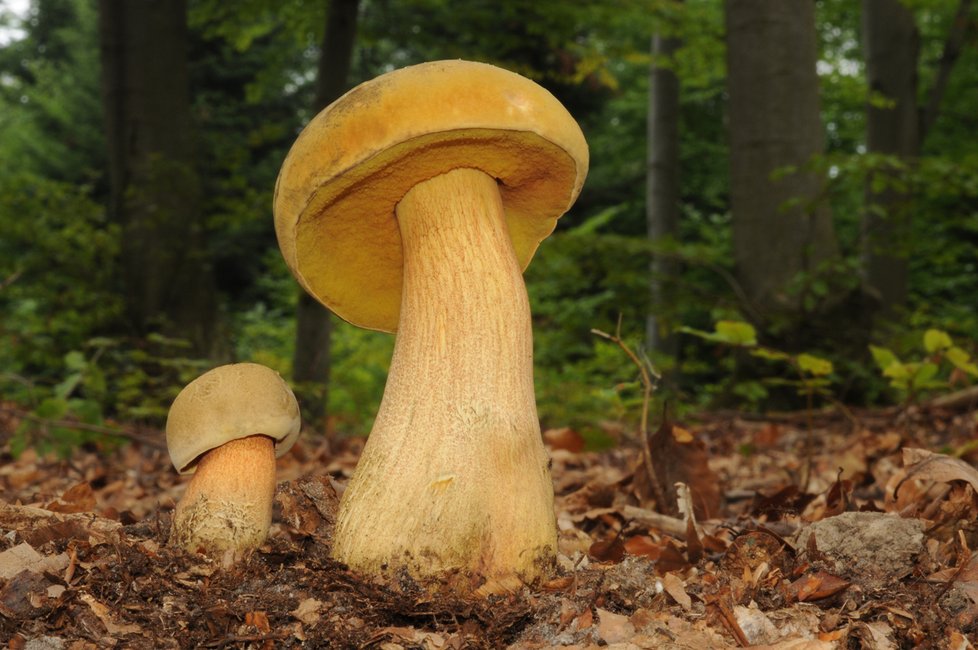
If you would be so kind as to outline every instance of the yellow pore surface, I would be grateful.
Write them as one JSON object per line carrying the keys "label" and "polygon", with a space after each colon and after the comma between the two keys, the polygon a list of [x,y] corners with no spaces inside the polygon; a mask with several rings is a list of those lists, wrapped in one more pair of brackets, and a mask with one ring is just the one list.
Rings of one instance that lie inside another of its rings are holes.
{"label": "yellow pore surface", "polygon": [[399,317],[402,277],[401,238],[395,216],[395,206],[410,189],[422,181],[457,168],[476,168],[497,179],[512,242],[521,268],[527,267],[541,240],[552,232],[558,219],[576,200],[588,168],[587,146],[576,122],[549,92],[526,78],[490,65],[460,61],[441,61],[401,69],[359,86],[320,113],[302,132],[284,163],[276,186],[275,207],[276,230],[283,256],[302,286],[337,314],[357,326],[395,332]]}

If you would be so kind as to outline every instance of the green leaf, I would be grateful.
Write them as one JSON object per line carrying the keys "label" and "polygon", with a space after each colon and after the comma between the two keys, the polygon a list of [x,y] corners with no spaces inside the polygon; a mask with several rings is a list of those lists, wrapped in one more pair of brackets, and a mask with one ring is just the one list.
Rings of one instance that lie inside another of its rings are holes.
{"label": "green leaf", "polygon": [[752,346],[757,345],[756,336],[756,329],[746,322],[721,320],[715,324],[715,333],[719,340],[733,345]]}
{"label": "green leaf", "polygon": [[972,376],[978,376],[978,365],[972,362],[969,354],[964,350],[956,346],[953,346],[946,350],[945,355],[949,362],[953,364],[958,369]]}
{"label": "green leaf", "polygon": [[66,400],[60,398],[50,397],[42,400],[35,410],[35,413],[38,417],[46,419],[60,419],[65,415],[68,409],[68,404]]}
{"label": "green leaf", "polygon": [[70,396],[81,382],[84,376],[80,371],[69,375],[61,382],[54,387],[54,393],[56,397],[63,400]]}
{"label": "green leaf", "polygon": [[805,353],[801,353],[796,358],[797,365],[802,371],[807,373],[816,377],[820,377],[828,375],[833,372],[833,364],[828,360]]}
{"label": "green leaf", "polygon": [[754,349],[750,350],[750,354],[755,357],[775,361],[785,361],[791,359],[790,355],[784,352],[764,347]]}
{"label": "green leaf", "polygon": [[928,353],[933,353],[945,350],[953,346],[950,336],[946,332],[932,328],[926,331],[923,338],[924,347]]}
{"label": "green leaf", "polygon": [[67,353],[64,357],[65,364],[68,369],[78,371],[84,370],[87,365],[87,361],[82,353],[78,351],[72,351]]}
{"label": "green leaf", "polygon": [[889,349],[873,345],[870,345],[869,347],[874,360],[879,368],[884,371],[891,366],[895,364],[900,364],[899,360],[893,352]]}
{"label": "green leaf", "polygon": [[912,382],[913,387],[919,389],[924,388],[933,387],[932,381],[939,371],[939,366],[931,362],[926,362],[921,364],[917,370],[913,375]]}

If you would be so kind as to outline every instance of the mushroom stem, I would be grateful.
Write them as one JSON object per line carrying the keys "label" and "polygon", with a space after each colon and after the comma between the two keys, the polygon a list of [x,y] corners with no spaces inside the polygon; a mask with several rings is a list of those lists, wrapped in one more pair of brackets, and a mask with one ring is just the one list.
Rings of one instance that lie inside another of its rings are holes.
{"label": "mushroom stem", "polygon": [[270,526],[275,486],[275,452],[272,438],[262,435],[254,435],[230,441],[202,455],[195,472],[174,512],[173,531],[176,543],[190,552],[202,551],[208,555],[222,558],[228,563],[261,545],[265,540]]}
{"label": "mushroom stem", "polygon": [[396,212],[403,243],[404,273],[400,321],[387,385],[376,421],[339,511],[333,555],[355,569],[374,573],[405,568],[415,576],[431,576],[450,570],[497,579],[514,576],[529,580],[539,575],[556,554],[556,536],[552,483],[538,423],[532,375],[532,337],[529,304],[521,272],[507,228],[498,186],[493,177],[475,169],[457,169],[415,185],[398,204]]}

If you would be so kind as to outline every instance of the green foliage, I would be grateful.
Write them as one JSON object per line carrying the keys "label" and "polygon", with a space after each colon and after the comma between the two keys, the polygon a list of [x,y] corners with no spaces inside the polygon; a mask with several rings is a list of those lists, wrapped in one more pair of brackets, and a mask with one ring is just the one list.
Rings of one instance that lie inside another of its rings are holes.
{"label": "green foliage", "polygon": [[[126,422],[147,422],[159,428],[163,425],[169,406],[179,389],[206,369],[209,362],[182,357],[190,345],[185,341],[151,335],[141,341],[126,341],[102,337],[90,339],[80,349],[67,352],[58,364],[53,364],[48,381],[34,381],[10,372],[0,374],[0,383],[4,393],[30,409],[30,416],[23,421],[11,441],[12,451],[16,453],[29,446],[66,455],[76,446],[87,443],[112,444],[111,427],[105,426],[108,415]],[[97,425],[87,429],[83,425]]]}
{"label": "green foliage", "polygon": [[749,402],[756,404],[769,396],[765,386],[785,386],[794,389],[798,395],[803,396],[810,402],[814,396],[831,397],[830,390],[834,366],[832,362],[824,358],[808,353],[793,354],[758,343],[756,328],[748,323],[738,321],[722,320],[716,322],[712,333],[683,326],[680,331],[710,342],[745,350],[752,357],[772,362],[791,370],[795,377],[769,376],[763,377],[761,381],[750,380],[734,386],[734,392]]}
{"label": "green foliage", "polygon": [[870,349],[873,359],[882,375],[889,381],[889,385],[899,393],[907,403],[914,401],[920,394],[930,391],[947,389],[950,385],[950,377],[956,370],[961,376],[978,377],[978,365],[973,361],[970,353],[955,344],[947,332],[931,328],[924,332],[921,341],[923,355],[911,361],[903,361],[889,348],[871,345]]}
{"label": "green foliage", "polygon": [[99,61],[96,4],[85,0],[63,0],[56,2],[37,2],[34,8],[32,36],[0,48],[0,137],[0,160],[9,161],[11,170],[31,171],[47,179],[87,184],[97,180],[105,160],[99,85]]}
{"label": "green foliage", "polygon": [[26,173],[12,173],[0,176],[0,285],[0,311],[7,316],[0,321],[0,366],[14,372],[41,376],[57,365],[66,353],[80,347],[88,337],[120,319],[122,315],[122,303],[118,293],[115,260],[118,250],[119,229],[107,222],[103,208],[91,200],[90,188],[48,180]]}
{"label": "green foliage", "polygon": [[[842,349],[829,334],[848,338],[851,322],[829,321],[835,332],[803,328],[791,345],[763,346],[798,323],[764,323],[764,332],[739,321],[745,315],[758,324],[738,293],[732,251],[726,122],[723,4],[710,0],[616,2],[388,0],[362,3],[353,82],[420,60],[457,57],[493,62],[529,75],[554,92],[582,124],[591,150],[591,171],[579,201],[541,248],[526,275],[534,316],[536,386],[544,426],[572,425],[597,441],[605,428],[630,425],[642,400],[642,386],[615,344],[591,335],[591,329],[614,330],[619,319],[631,327],[626,343],[638,351],[649,302],[649,261],[652,254],[674,259],[682,271],[668,286],[656,319],[671,330],[687,325],[677,358],[655,358],[665,394],[695,408],[719,396],[760,408],[784,396],[827,397],[832,387],[856,385],[866,401],[944,389],[952,376],[974,376],[973,349],[952,342],[978,339],[978,315],[969,299],[978,289],[978,156],[969,120],[978,102],[978,49],[966,46],[948,84],[942,111],[916,161],[865,153],[865,105],[887,101],[867,89],[860,40],[860,18],[849,0],[820,0],[817,4],[822,112],[828,153],[808,166],[828,181],[822,200],[832,206],[843,257],[830,265],[799,276],[788,290],[804,305],[803,321],[858,288],[865,190],[898,189],[913,197],[913,221],[896,248],[909,254],[912,291],[906,312],[894,317],[887,346],[872,349],[876,364]],[[67,421],[110,426],[113,417],[159,424],[177,390],[201,371],[227,359],[197,360],[179,341],[154,337],[132,340],[121,298],[119,224],[109,222],[104,207],[107,186],[99,82],[97,4],[86,0],[35,1],[23,37],[0,50],[0,159],[6,164],[0,194],[0,391],[42,420],[26,423],[17,443],[67,447],[97,440],[99,433],[50,423]],[[263,363],[290,376],[297,287],[275,244],[270,207],[277,169],[300,126],[311,117],[312,91],[327,2],[194,0],[189,3],[191,81],[209,260],[221,292],[226,342],[220,356]],[[653,32],[680,37],[684,44],[672,59],[655,62],[675,70],[681,81],[682,220],[676,237],[652,247],[645,240],[646,119],[648,99],[649,38]],[[384,387],[393,338],[336,322],[329,412],[341,432],[366,433]],[[921,31],[921,96],[930,89],[957,0],[914,0],[911,4]],[[906,345],[907,331],[929,332]]]}

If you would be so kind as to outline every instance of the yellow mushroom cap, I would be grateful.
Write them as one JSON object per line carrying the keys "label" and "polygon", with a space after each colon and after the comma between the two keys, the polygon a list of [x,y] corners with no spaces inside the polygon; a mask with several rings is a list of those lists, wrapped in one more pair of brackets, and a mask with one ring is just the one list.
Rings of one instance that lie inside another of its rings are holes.
{"label": "yellow mushroom cap", "polygon": [[540,242],[552,232],[559,217],[570,208],[579,193],[588,169],[588,148],[578,124],[552,94],[529,79],[491,65],[464,61],[437,61],[399,69],[358,86],[319,113],[303,130],[284,161],[276,186],[274,204],[276,234],[286,262],[303,288],[344,319],[363,328],[394,332],[398,325],[402,279],[401,239],[395,217],[395,205],[416,184],[457,168],[477,168],[498,180],[511,239],[522,269],[528,265]]}
{"label": "yellow mushroom cap", "polygon": [[205,453],[230,441],[254,435],[264,435],[274,439],[276,457],[280,457],[290,449],[299,435],[301,422],[298,404],[292,391],[278,373],[262,365],[253,363],[237,363],[214,368],[191,382],[177,395],[169,411],[166,424],[166,440],[172,463],[180,474],[189,474],[195,472],[197,459]]}

